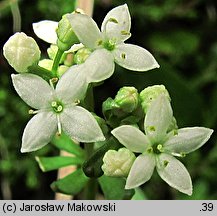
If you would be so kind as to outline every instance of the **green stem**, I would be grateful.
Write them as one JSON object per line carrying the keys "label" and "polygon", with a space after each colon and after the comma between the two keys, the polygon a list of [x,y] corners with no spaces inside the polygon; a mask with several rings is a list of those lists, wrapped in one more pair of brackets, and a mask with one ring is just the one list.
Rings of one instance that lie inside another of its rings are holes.
{"label": "green stem", "polygon": [[[97,189],[97,183],[96,179],[92,178],[91,177],[85,189],[85,199],[90,200],[94,200],[95,198],[96,193]],[[86,96],[84,100],[84,104],[85,108],[92,112],[94,111],[94,99],[93,90],[93,86],[90,84],[86,94]],[[85,151],[87,158],[87,160],[91,157],[94,151],[94,143],[85,143]]]}
{"label": "green stem", "polygon": [[53,78],[54,78],[54,77],[51,71],[48,70],[39,66],[40,65],[35,64],[35,65],[30,66],[28,69],[29,72],[34,74],[38,75],[48,81]]}
{"label": "green stem", "polygon": [[57,76],[58,78],[57,74],[57,72],[59,65],[59,63],[64,52],[65,51],[63,51],[59,49],[58,50],[55,57],[52,68],[53,75],[54,73],[56,78]]}
{"label": "green stem", "polygon": [[[96,179],[92,178],[90,178],[86,187],[85,186],[84,195],[86,200],[93,200],[95,199],[95,195],[97,187],[97,184]],[[95,144],[91,143],[86,143],[88,144],[84,144],[86,145],[84,146],[87,158],[88,159],[93,153],[93,145]]]}
{"label": "green stem", "polygon": [[88,200],[95,200],[97,188],[97,183],[96,179],[92,179],[94,178],[90,179],[89,180],[85,189],[85,199]]}
{"label": "green stem", "polygon": [[92,84],[89,84],[88,90],[87,90],[85,99],[84,100],[84,107],[91,112],[94,112],[94,101],[93,88]]}

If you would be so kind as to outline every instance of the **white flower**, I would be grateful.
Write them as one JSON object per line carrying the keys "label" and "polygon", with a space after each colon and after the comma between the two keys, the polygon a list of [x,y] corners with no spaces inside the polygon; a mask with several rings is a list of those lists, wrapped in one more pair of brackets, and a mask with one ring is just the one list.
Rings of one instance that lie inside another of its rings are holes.
{"label": "white flower", "polygon": [[[102,24],[100,31],[95,22],[92,18],[86,15],[77,13],[72,14],[68,15],[68,18],[76,35],[82,44],[88,48],[95,50],[89,57],[87,62],[83,63],[88,66],[87,68],[92,68],[96,67],[96,74],[92,73],[91,74],[92,77],[88,77],[90,82],[95,82],[100,81],[106,79],[112,75],[114,71],[114,62],[125,68],[130,70],[141,71],[146,71],[154,68],[158,68],[159,66],[153,56],[145,49],[141,47],[135,45],[123,43],[130,37],[131,20],[127,5],[125,4],[113,9],[107,14]],[[87,77],[88,75],[88,69],[87,71]],[[102,70],[97,70],[100,68]]]}
{"label": "white flower", "polygon": [[105,139],[100,128],[91,113],[82,107],[78,106],[79,100],[83,98],[87,88],[87,86],[83,78],[79,74],[75,72],[73,81],[69,81],[66,73],[62,76],[57,84],[55,89],[40,77],[32,74],[28,74],[12,75],[12,79],[15,89],[21,98],[30,106],[38,110],[31,113],[36,114],[28,123],[24,131],[22,139],[22,145],[21,152],[28,152],[37,150],[48,144],[57,131],[61,134],[62,130],[72,138],[77,140],[80,142],[90,142],[101,141]]}
{"label": "white flower", "polygon": [[170,185],[181,192],[191,195],[192,193],[192,184],[190,176],[184,165],[173,156],[183,156],[199,148],[207,142],[213,132],[212,129],[201,127],[191,127],[179,129],[176,131],[172,131],[168,132],[168,128],[172,120],[173,115],[171,106],[168,98],[164,95],[160,95],[157,99],[152,102],[147,112],[144,123],[145,134],[135,127],[128,125],[121,126],[113,130],[112,133],[125,147],[134,152],[141,153],[136,159],[128,175],[125,188],[128,189],[137,187],[148,181],[152,177],[155,166],[160,177]]}

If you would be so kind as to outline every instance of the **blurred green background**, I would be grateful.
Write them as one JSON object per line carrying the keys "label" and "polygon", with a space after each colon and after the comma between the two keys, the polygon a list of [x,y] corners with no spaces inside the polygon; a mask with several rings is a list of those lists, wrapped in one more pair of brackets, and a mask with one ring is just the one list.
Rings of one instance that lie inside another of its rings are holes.
{"label": "blurred green background", "polygon": [[[164,84],[171,95],[173,108],[179,127],[196,126],[202,126],[217,129],[217,4],[215,0],[125,0],[96,0],[94,7],[94,18],[99,26],[107,12],[114,7],[121,4],[127,3],[132,17],[132,37],[127,41],[146,48],[155,56],[161,67],[155,70],[143,73],[133,72],[125,70],[116,65],[116,73],[101,86],[95,88],[96,111],[98,115],[102,116],[101,110],[102,102],[108,97],[114,97],[119,88],[123,86],[134,86],[140,91],[149,85]],[[2,50],[3,45],[12,34],[14,30],[19,30],[19,13],[16,9],[17,0],[1,0],[0,5],[0,42],[1,46],[0,61],[0,199],[54,199],[54,194],[49,186],[56,178],[56,172],[42,173],[34,159],[35,155],[58,155],[57,151],[48,145],[38,152],[29,154],[20,154],[22,132],[29,118],[28,108],[15,92],[11,83],[10,74],[14,72],[3,57]],[[194,191],[191,197],[182,194],[171,188],[156,175],[142,187],[146,199],[217,199],[217,137],[215,132],[208,143],[200,149],[184,158],[183,161],[192,176]],[[32,28],[32,23],[46,19],[58,21],[64,13],[71,12],[74,6],[74,0],[51,0],[47,1],[43,0],[18,0],[21,18],[21,30],[30,36],[34,37],[38,43],[44,56],[49,45],[35,37]]]}

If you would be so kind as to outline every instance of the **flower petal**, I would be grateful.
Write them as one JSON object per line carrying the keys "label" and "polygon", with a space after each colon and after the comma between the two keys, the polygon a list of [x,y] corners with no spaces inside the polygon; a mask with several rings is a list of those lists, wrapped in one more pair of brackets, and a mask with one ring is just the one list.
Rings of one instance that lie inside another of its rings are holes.
{"label": "flower petal", "polygon": [[162,140],[166,134],[168,128],[172,120],[173,114],[171,106],[168,98],[163,94],[159,96],[153,101],[148,109],[145,119],[144,124],[145,131],[148,136],[155,142],[162,142],[165,140]]}
{"label": "flower petal", "polygon": [[83,44],[87,47],[90,48],[94,48],[97,46],[97,42],[101,39],[101,33],[97,25],[94,20],[90,17],[86,15],[77,13],[73,13],[75,14],[66,15],[69,20],[71,24],[73,30],[80,41]]}
{"label": "flower petal", "polygon": [[75,44],[68,50],[64,52],[66,53],[70,53],[75,52],[82,48],[84,48],[84,45],[81,43],[77,44]]}
{"label": "flower petal", "polygon": [[129,175],[128,175],[125,187],[125,189],[128,189],[135,188],[143,184],[148,181],[151,177],[153,173],[155,166],[155,157],[153,154],[147,153],[137,157],[131,168]]}
{"label": "flower petal", "polygon": [[174,157],[170,155],[163,153],[157,157],[157,171],[161,178],[166,182],[172,187],[178,190],[183,193],[190,195],[192,194],[192,185],[191,178],[187,170],[183,164],[178,160]]}
{"label": "flower petal", "polygon": [[58,27],[58,22],[48,20],[44,20],[36,23],[33,23],[33,29],[35,34],[41,39],[48,43],[52,44],[56,44],[57,42],[57,37],[56,30]]}
{"label": "flower petal", "polygon": [[104,136],[99,126],[94,118],[90,112],[89,112],[85,109],[79,106],[73,106],[75,107],[70,106],[72,107],[66,107],[60,116],[60,120],[62,125],[63,131],[72,138],[75,139],[80,142],[94,142],[101,141],[105,140]]}
{"label": "flower petal", "polygon": [[40,112],[34,116],[28,123],[25,128],[24,131],[22,139],[22,145],[21,152],[28,152],[35,151],[41,148],[50,142],[50,141],[56,132],[57,130],[57,122],[55,114],[51,112]]}
{"label": "flower petal", "polygon": [[101,29],[102,32],[105,33],[106,37],[110,39],[116,39],[119,41],[124,41],[128,39],[131,35],[130,34],[131,23],[131,19],[127,4],[126,4],[116,7],[110,11],[108,13],[105,17],[102,24]]}
{"label": "flower petal", "polygon": [[113,74],[115,65],[114,63],[114,59],[111,53],[109,52],[105,49],[97,49],[88,57],[84,64],[86,66],[87,72],[86,74],[88,82],[98,82],[104,80],[108,78]]}
{"label": "flower petal", "polygon": [[213,132],[213,130],[208,128],[200,127],[192,127],[188,128],[183,128],[178,130],[178,134],[169,139],[164,145],[164,150],[169,152],[171,153],[175,153],[182,154],[182,153],[186,154],[191,152],[194,151],[199,148],[208,141],[210,137]]}
{"label": "flower petal", "polygon": [[118,127],[111,131],[112,134],[117,138],[119,142],[125,146],[125,147],[134,152],[141,153],[142,153],[148,148],[149,144],[150,144],[148,139],[147,136],[143,135],[145,134],[135,127],[128,125],[125,125]]}
{"label": "flower petal", "polygon": [[76,65],[71,67],[61,76],[61,77],[56,86],[56,93],[59,100],[61,100],[67,104],[70,103],[74,103],[75,101],[83,99],[85,95],[88,85],[88,84],[85,77],[87,68],[86,68],[82,65]]}
{"label": "flower petal", "polygon": [[11,75],[13,84],[15,89],[21,98],[30,106],[36,109],[48,108],[51,101],[52,101],[54,92],[47,82],[37,75],[26,73],[25,74]]}
{"label": "flower petal", "polygon": [[141,71],[145,71],[150,70],[155,68],[159,68],[159,65],[155,59],[150,52],[143,48],[139,46],[131,44],[126,44],[122,43],[122,44],[117,45],[113,52],[115,58],[115,62],[121,66],[125,68],[130,70]]}

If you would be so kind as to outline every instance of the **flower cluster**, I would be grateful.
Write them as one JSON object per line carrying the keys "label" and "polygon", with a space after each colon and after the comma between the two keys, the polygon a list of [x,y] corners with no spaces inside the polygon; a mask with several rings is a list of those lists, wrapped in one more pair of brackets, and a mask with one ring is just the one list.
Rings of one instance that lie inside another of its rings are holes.
{"label": "flower cluster", "polygon": [[[70,14],[65,14],[59,22],[45,20],[33,24],[33,30],[38,37],[51,44],[47,51],[48,59],[40,60],[40,50],[34,39],[22,33],[17,33],[10,37],[3,48],[5,57],[9,63],[19,74],[11,74],[13,86],[20,97],[32,108],[29,113],[34,115],[27,124],[23,132],[21,152],[29,152],[38,150],[50,142],[55,134],[61,135],[62,131],[73,140],[85,143],[96,143],[95,147],[102,145],[98,152],[86,163],[88,172],[110,176],[127,178],[125,189],[136,188],[149,180],[156,168],[159,176],[172,187],[188,195],[192,195],[192,184],[190,176],[184,165],[174,157],[182,157],[199,148],[208,141],[214,130],[202,127],[191,127],[178,129],[171,106],[169,93],[163,85],[151,86],[138,93],[137,89],[129,86],[121,88],[114,99],[108,98],[103,104],[103,112],[105,120],[90,112],[93,107],[89,107],[87,102],[88,98],[87,91],[93,89],[93,83],[100,84],[114,73],[115,63],[129,70],[136,71],[147,71],[160,66],[150,52],[139,46],[126,43],[126,39],[130,39],[131,19],[127,5],[125,4],[112,9],[105,17],[100,30],[92,18],[78,10]],[[95,163],[97,168],[90,167]]]}
{"label": "flower cluster", "polygon": [[[192,193],[192,184],[190,176],[184,165],[173,156],[183,157],[187,154],[194,151],[199,148],[208,141],[213,131],[212,129],[201,127],[190,127],[178,129],[170,129],[171,122],[173,121],[173,113],[168,96],[164,94],[165,90],[163,87],[163,94],[158,92],[158,96],[149,105],[144,121],[144,129],[145,133],[136,127],[129,125],[123,125],[116,128],[111,132],[126,148],[135,153],[139,153],[139,155],[133,163],[128,175],[125,188],[127,189],[136,188],[149,180],[153,173],[155,166],[160,177],[170,185],[181,192],[191,195]],[[108,158],[109,150],[104,156],[104,158]],[[111,169],[116,165],[111,163],[109,169]],[[131,156],[129,158],[125,160],[131,160]],[[148,90],[150,92],[150,86]],[[113,162],[115,160],[113,156]],[[111,173],[109,175],[114,176]],[[152,95],[152,91],[150,95]]]}
{"label": "flower cluster", "polygon": [[[23,134],[21,152],[27,152],[34,151],[39,149],[50,142],[54,134],[61,134],[62,130],[73,139],[82,142],[93,142],[102,141],[105,139],[103,134],[92,114],[80,105],[80,101],[84,99],[89,83],[101,81],[111,76],[114,71],[114,61],[124,67],[132,70],[143,71],[159,67],[153,56],[146,50],[135,45],[124,44],[124,41],[129,38],[131,21],[127,5],[125,4],[110,11],[106,16],[102,25],[102,31],[101,33],[93,19],[78,11],[63,16],[59,23],[47,20],[32,24],[33,28],[37,36],[52,45],[48,52],[51,59],[44,60],[39,62],[40,56],[40,50],[33,38],[27,36],[23,33],[17,33],[10,38],[4,46],[4,55],[12,67],[19,73],[26,72],[22,74],[16,75],[12,74],[12,79],[15,90],[24,101],[35,110],[30,110],[30,114],[36,114],[28,123]],[[74,53],[78,60],[79,64],[69,67],[65,66],[62,74],[56,72],[56,68],[62,69],[60,64],[67,53]],[[38,74],[35,72],[38,61],[40,67],[44,67],[47,71],[46,76],[51,76],[48,84],[43,78],[43,72]],[[80,51],[84,46],[87,51]]]}

